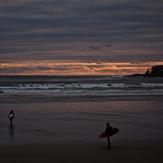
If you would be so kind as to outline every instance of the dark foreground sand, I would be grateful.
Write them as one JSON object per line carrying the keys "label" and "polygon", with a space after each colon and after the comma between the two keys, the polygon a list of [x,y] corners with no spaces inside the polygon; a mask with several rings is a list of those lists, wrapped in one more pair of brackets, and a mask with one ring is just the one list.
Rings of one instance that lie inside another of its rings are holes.
{"label": "dark foreground sand", "polygon": [[85,142],[81,143],[77,143],[55,144],[37,144],[15,145],[0,145],[0,162],[3,163],[47,163],[51,162],[62,163],[72,162],[81,163],[118,163],[122,162],[129,163],[163,163],[163,153],[162,155],[163,147],[163,143],[161,140],[157,141],[134,141],[136,142],[126,140],[122,141],[116,142],[111,149],[107,149],[104,144],[88,143]]}

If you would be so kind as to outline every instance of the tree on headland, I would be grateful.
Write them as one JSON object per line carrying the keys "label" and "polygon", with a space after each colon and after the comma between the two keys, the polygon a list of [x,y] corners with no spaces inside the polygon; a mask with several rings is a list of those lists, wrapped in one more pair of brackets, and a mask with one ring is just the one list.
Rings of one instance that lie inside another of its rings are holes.
{"label": "tree on headland", "polygon": [[156,66],[152,66],[150,70],[149,68],[145,73],[144,76],[155,77],[163,77],[163,65],[154,65]]}

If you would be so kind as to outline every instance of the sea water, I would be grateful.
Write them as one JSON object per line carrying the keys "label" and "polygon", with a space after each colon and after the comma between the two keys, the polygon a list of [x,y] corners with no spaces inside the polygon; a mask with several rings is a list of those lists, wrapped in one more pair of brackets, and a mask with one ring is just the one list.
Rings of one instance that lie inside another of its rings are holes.
{"label": "sea water", "polygon": [[44,96],[49,95],[47,96],[64,97],[69,97],[92,96],[133,96],[154,95],[152,96],[159,95],[163,95],[163,78],[151,78],[145,77],[147,78],[139,77],[125,77],[117,76],[119,77],[111,76],[73,76],[23,76],[19,77],[14,76],[12,77],[0,77],[0,90],[1,94],[7,95],[39,95]]}

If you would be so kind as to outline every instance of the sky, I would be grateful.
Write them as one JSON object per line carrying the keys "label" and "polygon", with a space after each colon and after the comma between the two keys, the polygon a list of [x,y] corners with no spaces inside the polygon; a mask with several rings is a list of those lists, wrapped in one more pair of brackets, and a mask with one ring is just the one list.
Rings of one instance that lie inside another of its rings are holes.
{"label": "sky", "polygon": [[21,75],[107,75],[121,75],[145,72],[147,68],[157,64],[163,64],[163,0],[75,0],[0,0],[0,75],[12,74]]}

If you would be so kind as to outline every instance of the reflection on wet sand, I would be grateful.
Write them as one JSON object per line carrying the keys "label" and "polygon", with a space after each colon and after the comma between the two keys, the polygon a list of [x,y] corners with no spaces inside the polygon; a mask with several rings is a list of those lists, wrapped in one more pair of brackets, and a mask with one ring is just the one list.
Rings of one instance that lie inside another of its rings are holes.
{"label": "reflection on wet sand", "polygon": [[14,125],[11,124],[9,127],[9,136],[13,137],[15,132],[14,131]]}

